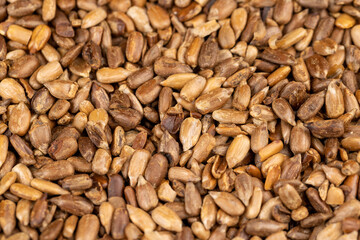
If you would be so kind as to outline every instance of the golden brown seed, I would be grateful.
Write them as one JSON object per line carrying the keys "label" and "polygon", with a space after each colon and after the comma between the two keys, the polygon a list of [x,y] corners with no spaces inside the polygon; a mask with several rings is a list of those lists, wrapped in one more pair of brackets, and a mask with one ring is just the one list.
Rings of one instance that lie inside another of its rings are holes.
{"label": "golden brown seed", "polygon": [[[31,38],[29,42],[28,46],[30,53],[34,53],[41,50],[45,45],[49,39],[51,35],[51,29],[46,25],[43,24],[39,25],[33,30]],[[44,2],[48,2],[48,0]]]}
{"label": "golden brown seed", "polygon": [[305,37],[307,33],[305,29],[303,28],[298,28],[290,32],[283,36],[280,40],[276,41],[276,46],[279,48],[286,49],[295,44]]}
{"label": "golden brown seed", "polygon": [[8,38],[14,41],[18,42],[22,44],[27,45],[32,35],[32,31],[14,24],[10,26],[9,27],[6,33]]}
{"label": "golden brown seed", "polygon": [[341,14],[340,15],[336,20],[335,23],[336,26],[342,29],[346,29],[350,28],[354,26],[356,22],[354,18],[349,15],[345,13]]}
{"label": "golden brown seed", "polygon": [[[91,240],[95,240],[97,237],[100,226],[99,220],[98,220],[97,216],[90,214],[89,214],[82,216],[79,221],[76,232],[76,239],[83,240],[87,239]],[[91,226],[91,228],[88,227]]]}
{"label": "golden brown seed", "polygon": [[16,181],[17,175],[15,172],[7,172],[9,173],[5,174],[0,181],[0,194],[2,194],[6,192],[10,187]]}
{"label": "golden brown seed", "polygon": [[147,150],[143,149],[141,150],[136,150],[133,154],[130,160],[128,171],[129,178],[130,180],[130,184],[131,186],[135,186],[138,180],[138,177],[144,173],[146,167],[148,162],[150,159],[151,155]]}
{"label": "golden brown seed", "polygon": [[18,201],[16,208],[16,217],[19,221],[21,224],[26,226],[29,224],[30,220],[30,216],[32,204],[32,201],[22,199]]}
{"label": "golden brown seed", "polygon": [[139,61],[141,57],[142,49],[144,44],[144,40],[143,35],[139,32],[133,31],[135,32],[130,33],[130,34],[127,41],[126,50],[126,57],[129,62],[135,63]]}
{"label": "golden brown seed", "polygon": [[235,45],[236,41],[235,33],[230,24],[230,20],[225,20],[225,22],[222,26],[219,31],[219,42],[220,46],[224,49],[228,49],[233,47]]}
{"label": "golden brown seed", "polygon": [[56,1],[54,0],[44,0],[43,4],[42,5],[42,19],[45,21],[50,21],[54,19],[55,18],[56,10]]}
{"label": "golden brown seed", "polygon": [[70,193],[55,183],[41,179],[37,178],[33,178],[35,179],[32,179],[30,185],[34,188],[46,193],[50,194],[55,195],[69,194]]}
{"label": "golden brown seed", "polygon": [[200,222],[197,221],[197,222],[192,223],[191,228],[192,232],[196,235],[195,236],[202,240],[205,239],[209,239],[210,235],[210,231],[204,228],[204,225]]}
{"label": "golden brown seed", "polygon": [[12,233],[16,225],[15,212],[15,210],[16,206],[14,202],[9,200],[2,200],[0,203],[0,225],[4,234],[8,236],[9,235]]}
{"label": "golden brown seed", "polygon": [[104,202],[100,205],[99,212],[99,218],[101,223],[104,227],[107,234],[109,234],[110,233],[111,223],[114,211],[115,210],[113,206],[108,202]]}
{"label": "golden brown seed", "polygon": [[24,102],[21,102],[12,109],[10,116],[8,125],[11,132],[20,136],[24,136],[27,132],[29,130],[31,117],[31,113],[29,109]]}
{"label": "golden brown seed", "polygon": [[236,39],[238,38],[244,29],[246,24],[248,15],[246,10],[244,9],[246,8],[238,8],[234,10],[231,15],[231,26],[233,27]]}
{"label": "golden brown seed", "polygon": [[40,198],[42,194],[41,192],[33,188],[23,184],[19,183],[13,183],[10,188],[10,192],[19,197],[25,199],[29,200],[34,201]]}
{"label": "golden brown seed", "polygon": [[180,90],[187,82],[195,78],[197,75],[193,73],[180,73],[178,74],[174,74],[170,75],[167,79],[161,82],[161,85],[165,87],[169,87]]}

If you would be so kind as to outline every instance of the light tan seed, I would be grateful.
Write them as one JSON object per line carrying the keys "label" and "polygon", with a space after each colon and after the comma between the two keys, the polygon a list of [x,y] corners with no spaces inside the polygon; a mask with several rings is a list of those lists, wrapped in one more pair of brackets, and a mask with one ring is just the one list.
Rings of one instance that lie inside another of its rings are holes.
{"label": "light tan seed", "polygon": [[62,67],[58,61],[53,61],[55,62],[50,62],[48,63],[44,66],[37,72],[36,79],[38,82],[43,84],[57,79],[63,72],[63,71]]}
{"label": "light tan seed", "polygon": [[183,146],[183,151],[186,151],[193,147],[198,141],[201,133],[202,126],[201,121],[195,118],[191,117],[189,117],[184,120],[181,125],[179,137],[181,142]]}
{"label": "light tan seed", "polygon": [[26,95],[25,97],[25,92],[22,86],[15,80],[11,78],[4,78],[0,83],[0,96],[4,99],[12,99],[10,100],[14,103],[24,102],[27,102]]}
{"label": "light tan seed", "polygon": [[232,194],[227,192],[218,192],[210,191],[209,193],[210,195],[214,200],[217,206],[221,208],[223,211],[232,216],[238,216],[244,213],[245,209],[244,205],[241,202],[241,201]]}
{"label": "light tan seed", "polygon": [[238,124],[245,124],[246,120],[248,119],[248,115],[249,115],[248,111],[239,111],[231,109],[218,109],[220,110],[215,110],[212,114],[213,119],[221,123]]}
{"label": "light tan seed", "polygon": [[326,111],[327,115],[331,118],[336,118],[343,114],[345,110],[345,108],[343,94],[339,86],[334,81],[329,84],[325,97],[325,103]]}
{"label": "light tan seed", "polygon": [[220,28],[220,24],[218,24],[216,20],[210,20],[212,21],[205,22],[205,23],[198,26],[193,29],[193,33],[198,36],[201,37],[205,37],[216,31]]}
{"label": "light tan seed", "polygon": [[102,8],[101,9],[100,7],[93,10],[86,14],[82,20],[81,28],[85,28],[83,29],[89,28],[98,24],[102,21],[107,17],[107,15],[106,11]]}
{"label": "light tan seed", "polygon": [[20,163],[16,165],[11,170],[17,174],[17,181],[25,185],[31,186],[30,185],[31,181],[33,178],[32,174],[29,168],[25,165],[21,163]]}
{"label": "light tan seed", "polygon": [[235,34],[235,38],[237,39],[240,35],[246,26],[247,20],[248,15],[246,10],[244,9],[246,8],[238,8],[234,10],[231,15],[231,25],[234,30]]}
{"label": "light tan seed", "polygon": [[202,240],[204,240],[209,239],[210,235],[210,231],[204,228],[204,225],[200,222],[197,221],[192,223],[191,228],[192,232],[196,235],[195,236]]}
{"label": "light tan seed", "polygon": [[160,6],[155,4],[149,3],[146,4],[147,8],[147,13],[151,24],[154,28],[159,29],[164,29],[170,26],[170,19],[168,14],[166,10]]}
{"label": "light tan seed", "polygon": [[306,218],[309,214],[308,209],[304,206],[300,206],[299,208],[292,211],[291,214],[291,218],[295,221],[300,221]]}
{"label": "light tan seed", "polygon": [[180,92],[180,96],[187,101],[191,102],[195,100],[201,93],[205,87],[206,81],[206,80],[204,77],[198,76],[188,81],[183,87]]}
{"label": "light tan seed", "polygon": [[164,180],[160,185],[157,190],[157,194],[159,199],[166,202],[174,202],[174,199],[175,201],[177,195],[175,191],[174,191],[170,185],[168,180]]}
{"label": "light tan seed", "polygon": [[233,168],[236,166],[241,165],[242,161],[244,160],[250,149],[250,140],[247,136],[243,135],[238,135],[238,136],[234,138],[227,151],[226,156],[226,160],[228,164],[229,168]]}
{"label": "light tan seed", "polygon": [[152,209],[158,205],[158,198],[155,190],[151,184],[141,175],[140,175],[138,179],[137,185],[136,188],[136,196],[138,204],[140,208],[146,211],[148,211]]}
{"label": "light tan seed", "polygon": [[359,38],[360,34],[360,25],[355,25],[355,26],[351,28],[351,38],[354,44],[358,47],[360,46],[360,42]]}
{"label": "light tan seed", "polygon": [[170,231],[181,232],[182,228],[182,222],[180,218],[174,211],[169,208],[165,206],[159,206],[152,211],[151,215],[155,223],[156,223],[163,228]]}
{"label": "light tan seed", "polygon": [[99,218],[101,223],[104,227],[107,234],[110,234],[110,230],[112,221],[113,214],[115,209],[114,208],[111,203],[107,202],[102,202],[99,209]]}
{"label": "light tan seed", "polygon": [[45,21],[50,21],[54,19],[55,18],[56,10],[56,1],[54,0],[44,0],[43,4],[42,5],[42,19]]}
{"label": "light tan seed", "polygon": [[32,205],[32,202],[28,200],[22,199],[21,199],[17,202],[16,209],[16,217],[19,221],[21,224],[26,226],[28,225],[30,221],[30,217]]}
{"label": "light tan seed", "polygon": [[11,234],[13,231],[16,225],[15,212],[16,206],[14,202],[9,200],[2,200],[0,203],[0,225],[4,234],[7,236]]}
{"label": "light tan seed", "polygon": [[145,9],[137,6],[133,6],[128,9],[127,14],[133,21],[134,22],[137,29],[142,32],[148,33],[153,31],[152,27],[150,26],[150,22],[147,14],[146,13]]}
{"label": "light tan seed", "polygon": [[98,81],[102,83],[113,83],[120,82],[126,79],[131,73],[131,72],[121,67],[117,68],[109,68],[105,67],[98,70],[97,69],[96,76]]}
{"label": "light tan seed", "polygon": [[178,90],[182,89],[185,84],[189,81],[197,77],[197,75],[193,73],[177,73],[179,74],[174,74],[170,75],[167,79],[161,82],[160,84],[165,87],[170,87]]}
{"label": "light tan seed", "polygon": [[62,232],[63,236],[68,238],[72,237],[75,231],[76,225],[77,227],[78,217],[74,215],[72,215],[66,219],[64,223],[63,231]]}
{"label": "light tan seed", "polygon": [[148,162],[150,159],[151,155],[147,150],[143,149],[139,150],[136,150],[133,154],[130,160],[128,174],[130,181],[130,185],[134,187],[138,181],[138,177],[144,173],[146,167]]}
{"label": "light tan seed", "polygon": [[338,239],[341,235],[342,234],[341,227],[341,223],[339,222],[337,223],[333,223],[328,225],[319,232],[316,239],[318,240],[322,239],[326,239],[333,240]]}
{"label": "light tan seed", "polygon": [[332,206],[339,205],[343,204],[344,202],[344,195],[343,191],[339,188],[335,187],[332,183],[327,193],[326,202],[328,204]]}
{"label": "light tan seed", "polygon": [[245,211],[245,214],[246,218],[251,219],[256,218],[258,215],[261,209],[263,194],[262,190],[258,187],[255,187],[253,191],[253,193],[248,206],[247,207]]}
{"label": "light tan seed", "polygon": [[130,206],[132,205],[128,205],[126,206],[129,213],[129,216],[132,222],[138,227],[145,233],[150,232],[155,230],[156,226],[155,222],[152,219],[150,215],[141,209],[136,207]]}
{"label": "light tan seed", "polygon": [[171,167],[168,172],[168,177],[170,181],[172,181],[177,180],[185,183],[190,181],[194,182],[198,182],[202,179],[200,177],[196,175],[190,170],[186,168],[182,167]]}

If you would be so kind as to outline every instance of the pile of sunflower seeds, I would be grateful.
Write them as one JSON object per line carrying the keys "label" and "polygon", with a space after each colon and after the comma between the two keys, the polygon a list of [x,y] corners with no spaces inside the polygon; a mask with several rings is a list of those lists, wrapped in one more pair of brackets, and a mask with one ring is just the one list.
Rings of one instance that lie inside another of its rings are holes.
{"label": "pile of sunflower seeds", "polygon": [[360,0],[0,0],[0,240],[124,239],[163,240],[261,240],[358,240],[360,227],[360,106]]}

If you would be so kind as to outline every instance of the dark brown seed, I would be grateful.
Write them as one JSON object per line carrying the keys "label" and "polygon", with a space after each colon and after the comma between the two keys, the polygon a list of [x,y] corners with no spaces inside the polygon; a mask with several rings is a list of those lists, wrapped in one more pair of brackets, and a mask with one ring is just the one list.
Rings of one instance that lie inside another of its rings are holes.
{"label": "dark brown seed", "polygon": [[335,137],[341,137],[344,133],[344,122],[341,120],[335,119],[331,119],[333,120],[321,120],[313,122],[305,123],[304,126],[308,128],[312,133],[322,137],[330,137],[328,138]]}
{"label": "dark brown seed", "polygon": [[84,43],[80,43],[76,45],[71,47],[62,57],[60,60],[60,62],[63,67],[67,67],[68,66],[78,57],[81,52],[84,45]]}
{"label": "dark brown seed", "polygon": [[6,60],[5,59],[7,52],[7,48],[6,43],[4,37],[0,36],[0,61]]}
{"label": "dark brown seed", "polygon": [[109,176],[108,194],[108,198],[115,196],[119,196],[119,197],[123,196],[123,192],[125,185],[124,180],[122,176],[118,174],[114,174]]}
{"label": "dark brown seed", "polygon": [[36,200],[31,212],[30,219],[30,225],[34,228],[40,227],[45,219],[47,213],[48,203],[47,198],[47,194],[43,194],[41,198],[37,200]]}
{"label": "dark brown seed", "polygon": [[85,44],[82,50],[82,56],[85,61],[90,65],[92,69],[97,69],[100,67],[101,63],[101,57],[102,59],[101,51],[100,47],[92,41],[90,41],[86,44]]}
{"label": "dark brown seed", "polygon": [[275,50],[268,48],[266,48],[260,55],[261,58],[265,60],[276,64],[291,65],[295,64],[295,58],[290,54],[284,51],[279,49]]}
{"label": "dark brown seed", "polygon": [[331,208],[322,200],[320,198],[318,191],[314,188],[310,188],[306,191],[306,195],[310,203],[314,208],[317,212],[324,213],[329,213],[331,212]]}
{"label": "dark brown seed", "polygon": [[41,7],[41,2],[22,0],[21,1],[17,1],[12,3],[7,6],[7,11],[10,16],[16,17],[20,17],[31,14],[32,13],[37,9]]}
{"label": "dark brown seed", "polygon": [[8,72],[9,76],[15,78],[28,78],[40,65],[40,63],[38,59],[33,55],[26,55],[24,56],[19,58],[15,60],[14,61],[11,65]]}
{"label": "dark brown seed", "polygon": [[55,30],[58,35],[62,37],[73,37],[75,36],[75,32],[70,22],[67,17],[62,11],[58,10],[56,11],[56,15],[53,21],[52,22],[55,26]]}
{"label": "dark brown seed", "polygon": [[145,171],[145,175],[144,175],[147,181],[155,188],[157,188],[166,176],[168,169],[168,161],[164,155],[159,153],[154,155],[153,155],[148,164]]}
{"label": "dark brown seed", "polygon": [[63,219],[56,219],[56,220],[52,222],[48,225],[47,226],[40,235],[40,240],[52,239],[56,239],[59,235],[63,227],[64,221]]}
{"label": "dark brown seed", "polygon": [[326,59],[320,55],[314,54],[315,55],[311,56],[305,60],[307,67],[311,76],[312,76],[315,78],[325,79],[328,73],[329,69],[329,65]]}
{"label": "dark brown seed", "polygon": [[179,62],[170,58],[164,57],[162,57],[155,61],[154,66],[154,70],[156,74],[162,77],[167,77],[173,74],[182,73],[188,73],[192,72],[192,70],[188,65]]}
{"label": "dark brown seed", "polygon": [[199,54],[198,63],[201,68],[211,68],[215,65],[219,50],[219,47],[217,42],[215,38],[213,37],[209,37],[203,44],[201,47],[200,53]]}
{"label": "dark brown seed", "polygon": [[115,68],[123,64],[125,61],[123,53],[120,47],[116,46],[111,46],[113,47],[108,48],[106,53],[107,61],[108,64],[110,68]]}
{"label": "dark brown seed", "polygon": [[93,210],[93,204],[84,198],[80,196],[68,195],[63,195],[61,196],[52,198],[50,201],[51,202],[58,206],[58,207],[64,211],[68,212],[77,216],[82,216],[86,214],[90,214]]}
{"label": "dark brown seed", "polygon": [[137,111],[133,109],[129,108],[118,108],[120,109],[109,110],[109,112],[110,114],[119,125],[125,129],[123,130],[129,130],[135,128],[140,122],[142,118],[142,115]]}
{"label": "dark brown seed", "polygon": [[61,138],[58,138],[51,143],[48,152],[51,157],[57,160],[61,160],[69,158],[71,156],[77,152],[78,148],[77,140],[75,138],[69,137],[65,137]]}
{"label": "dark brown seed", "polygon": [[124,208],[118,208],[114,210],[111,228],[111,233],[113,238],[118,239],[124,238],[125,234],[125,229],[127,225],[129,222],[129,216],[127,210]]}
{"label": "dark brown seed", "polygon": [[47,180],[58,180],[74,174],[74,168],[71,164],[71,163],[65,160],[61,160],[54,162],[50,162],[44,165],[39,169],[33,172],[33,176]]}
{"label": "dark brown seed", "polygon": [[279,223],[275,221],[271,220],[253,219],[246,223],[245,231],[249,234],[252,235],[262,236],[260,237],[265,237],[271,234],[282,230],[287,229],[288,225],[283,223]]}

